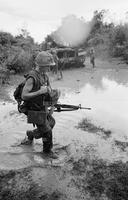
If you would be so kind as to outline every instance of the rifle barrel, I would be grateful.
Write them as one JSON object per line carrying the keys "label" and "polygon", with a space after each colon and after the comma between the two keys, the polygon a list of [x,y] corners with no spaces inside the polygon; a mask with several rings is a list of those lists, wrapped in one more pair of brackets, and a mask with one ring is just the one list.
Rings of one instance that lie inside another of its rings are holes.
{"label": "rifle barrel", "polygon": [[91,110],[91,108],[85,107],[80,107],[80,109],[84,109]]}
{"label": "rifle barrel", "polygon": [[79,106],[74,105],[64,104],[56,104],[54,105],[57,110],[54,110],[58,112],[65,111],[71,111],[81,109],[86,109],[91,110],[91,108],[81,107],[81,104],[77,105]]}
{"label": "rifle barrel", "polygon": [[80,103],[79,106],[79,108],[82,109],[86,109],[91,110],[91,108],[83,107],[82,108]]}

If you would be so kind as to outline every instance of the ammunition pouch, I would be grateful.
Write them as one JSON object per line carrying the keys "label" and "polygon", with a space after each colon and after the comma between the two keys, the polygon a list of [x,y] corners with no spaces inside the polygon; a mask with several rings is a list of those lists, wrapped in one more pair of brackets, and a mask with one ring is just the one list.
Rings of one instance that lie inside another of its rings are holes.
{"label": "ammunition pouch", "polygon": [[29,123],[41,125],[46,124],[47,117],[47,113],[43,111],[40,111],[28,110],[27,115],[27,122]]}
{"label": "ammunition pouch", "polygon": [[27,103],[25,102],[21,103],[18,103],[18,111],[21,113],[25,113],[23,114],[27,115],[28,109]]}

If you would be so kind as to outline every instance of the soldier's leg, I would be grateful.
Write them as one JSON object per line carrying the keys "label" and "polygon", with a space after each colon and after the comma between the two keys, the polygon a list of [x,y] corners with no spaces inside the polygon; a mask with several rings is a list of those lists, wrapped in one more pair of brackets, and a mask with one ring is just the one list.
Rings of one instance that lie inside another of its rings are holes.
{"label": "soldier's leg", "polygon": [[34,139],[38,139],[42,138],[42,128],[40,131],[40,126],[39,128],[37,124],[37,128],[33,130],[29,130],[26,132],[27,138],[24,139],[21,143],[21,144],[25,145],[29,145],[33,143],[33,139],[36,138]]}
{"label": "soldier's leg", "polygon": [[55,119],[50,115],[48,115],[47,120],[47,121],[46,125],[37,125],[36,123],[37,128],[33,130],[28,131],[26,132],[27,138],[22,141],[21,144],[27,144],[25,145],[32,144],[34,138],[37,139],[38,139],[42,138],[43,144],[43,151],[47,153],[50,152],[53,146],[52,135],[52,129],[55,125]]}
{"label": "soldier's leg", "polygon": [[55,125],[55,119],[50,115],[48,115],[47,120],[47,124],[48,122],[47,126],[48,124],[50,128],[48,131],[43,132],[43,126],[42,129],[43,135],[42,139],[43,143],[43,152],[46,153],[50,153],[53,146],[53,143],[52,130]]}
{"label": "soldier's leg", "polygon": [[45,133],[43,139],[42,137],[43,143],[43,153],[47,156],[53,158],[51,159],[56,159],[59,157],[56,155],[57,154],[53,152],[52,149],[53,145],[52,136],[52,130],[49,131]]}
{"label": "soldier's leg", "polygon": [[60,71],[61,80],[63,77],[62,68]]}
{"label": "soldier's leg", "polygon": [[56,75],[58,75],[58,63],[56,66]]}
{"label": "soldier's leg", "polygon": [[43,139],[42,137],[43,145],[43,151],[44,153],[48,153],[52,151],[51,150],[53,146],[53,141],[52,134],[52,130],[49,131],[43,134]]}
{"label": "soldier's leg", "polygon": [[31,145],[33,142],[33,137],[34,139],[33,135],[33,131],[29,130],[26,132],[27,137],[24,138],[21,142],[22,145]]}
{"label": "soldier's leg", "polygon": [[50,127],[52,130],[55,125],[55,119],[51,116],[53,115],[49,115],[48,114],[47,119]]}
{"label": "soldier's leg", "polygon": [[[32,141],[35,137],[35,139],[39,139],[42,138],[43,144],[43,152],[48,153],[50,152],[53,146],[52,136],[52,132],[51,128],[49,129],[45,129],[47,128],[42,125],[37,125],[37,128],[32,131],[27,131],[27,135],[28,137],[25,144],[29,144],[31,140]],[[53,128],[53,124],[52,122],[52,126]]]}
{"label": "soldier's leg", "polygon": [[93,69],[95,66],[95,60],[93,58]]}
{"label": "soldier's leg", "polygon": [[37,125],[37,128],[31,131],[27,131],[27,135],[29,139],[34,138],[32,139],[36,138],[34,139],[40,139],[42,136],[42,134],[39,127]]}

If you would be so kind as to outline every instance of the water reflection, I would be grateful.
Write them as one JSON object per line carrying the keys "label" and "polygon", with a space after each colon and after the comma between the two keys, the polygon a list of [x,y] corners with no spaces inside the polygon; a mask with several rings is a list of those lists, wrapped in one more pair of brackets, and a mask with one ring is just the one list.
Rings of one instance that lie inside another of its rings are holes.
{"label": "water reflection", "polygon": [[117,129],[117,127],[126,133],[127,133],[127,127],[128,129],[127,123],[128,115],[127,117],[128,105],[128,86],[126,86],[119,84],[115,81],[112,81],[106,78],[102,78],[101,85],[103,86],[99,88],[94,87],[89,83],[88,83],[82,88],[81,89],[79,94],[70,94],[68,101],[76,104],[80,104],[86,107],[92,107],[92,111],[87,113],[89,114],[88,115],[99,123],[104,124],[111,124],[111,128],[113,128]]}
{"label": "water reflection", "polygon": [[[123,70],[115,69],[117,70],[113,69],[114,70],[110,69],[105,70],[103,69],[98,69],[100,70],[96,70],[92,71],[93,70],[86,71],[85,77],[85,81],[91,85],[95,88],[97,89],[99,88],[104,89],[103,86],[104,86],[103,83],[103,77],[109,80],[114,81],[119,85],[122,85],[127,86],[128,84],[128,74],[127,70]],[[90,76],[87,75],[87,78],[86,75],[87,74],[90,74]]]}

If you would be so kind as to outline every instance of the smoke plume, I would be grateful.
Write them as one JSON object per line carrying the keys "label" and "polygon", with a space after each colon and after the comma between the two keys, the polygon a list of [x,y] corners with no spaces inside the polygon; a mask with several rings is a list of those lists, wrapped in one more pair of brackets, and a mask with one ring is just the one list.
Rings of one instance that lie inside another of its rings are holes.
{"label": "smoke plume", "polygon": [[53,40],[58,44],[62,45],[67,46],[75,47],[83,43],[87,38],[90,32],[93,25],[92,21],[87,23],[83,18],[78,18],[74,15],[70,15],[64,18],[63,18],[61,26],[55,31],[52,35]]}

